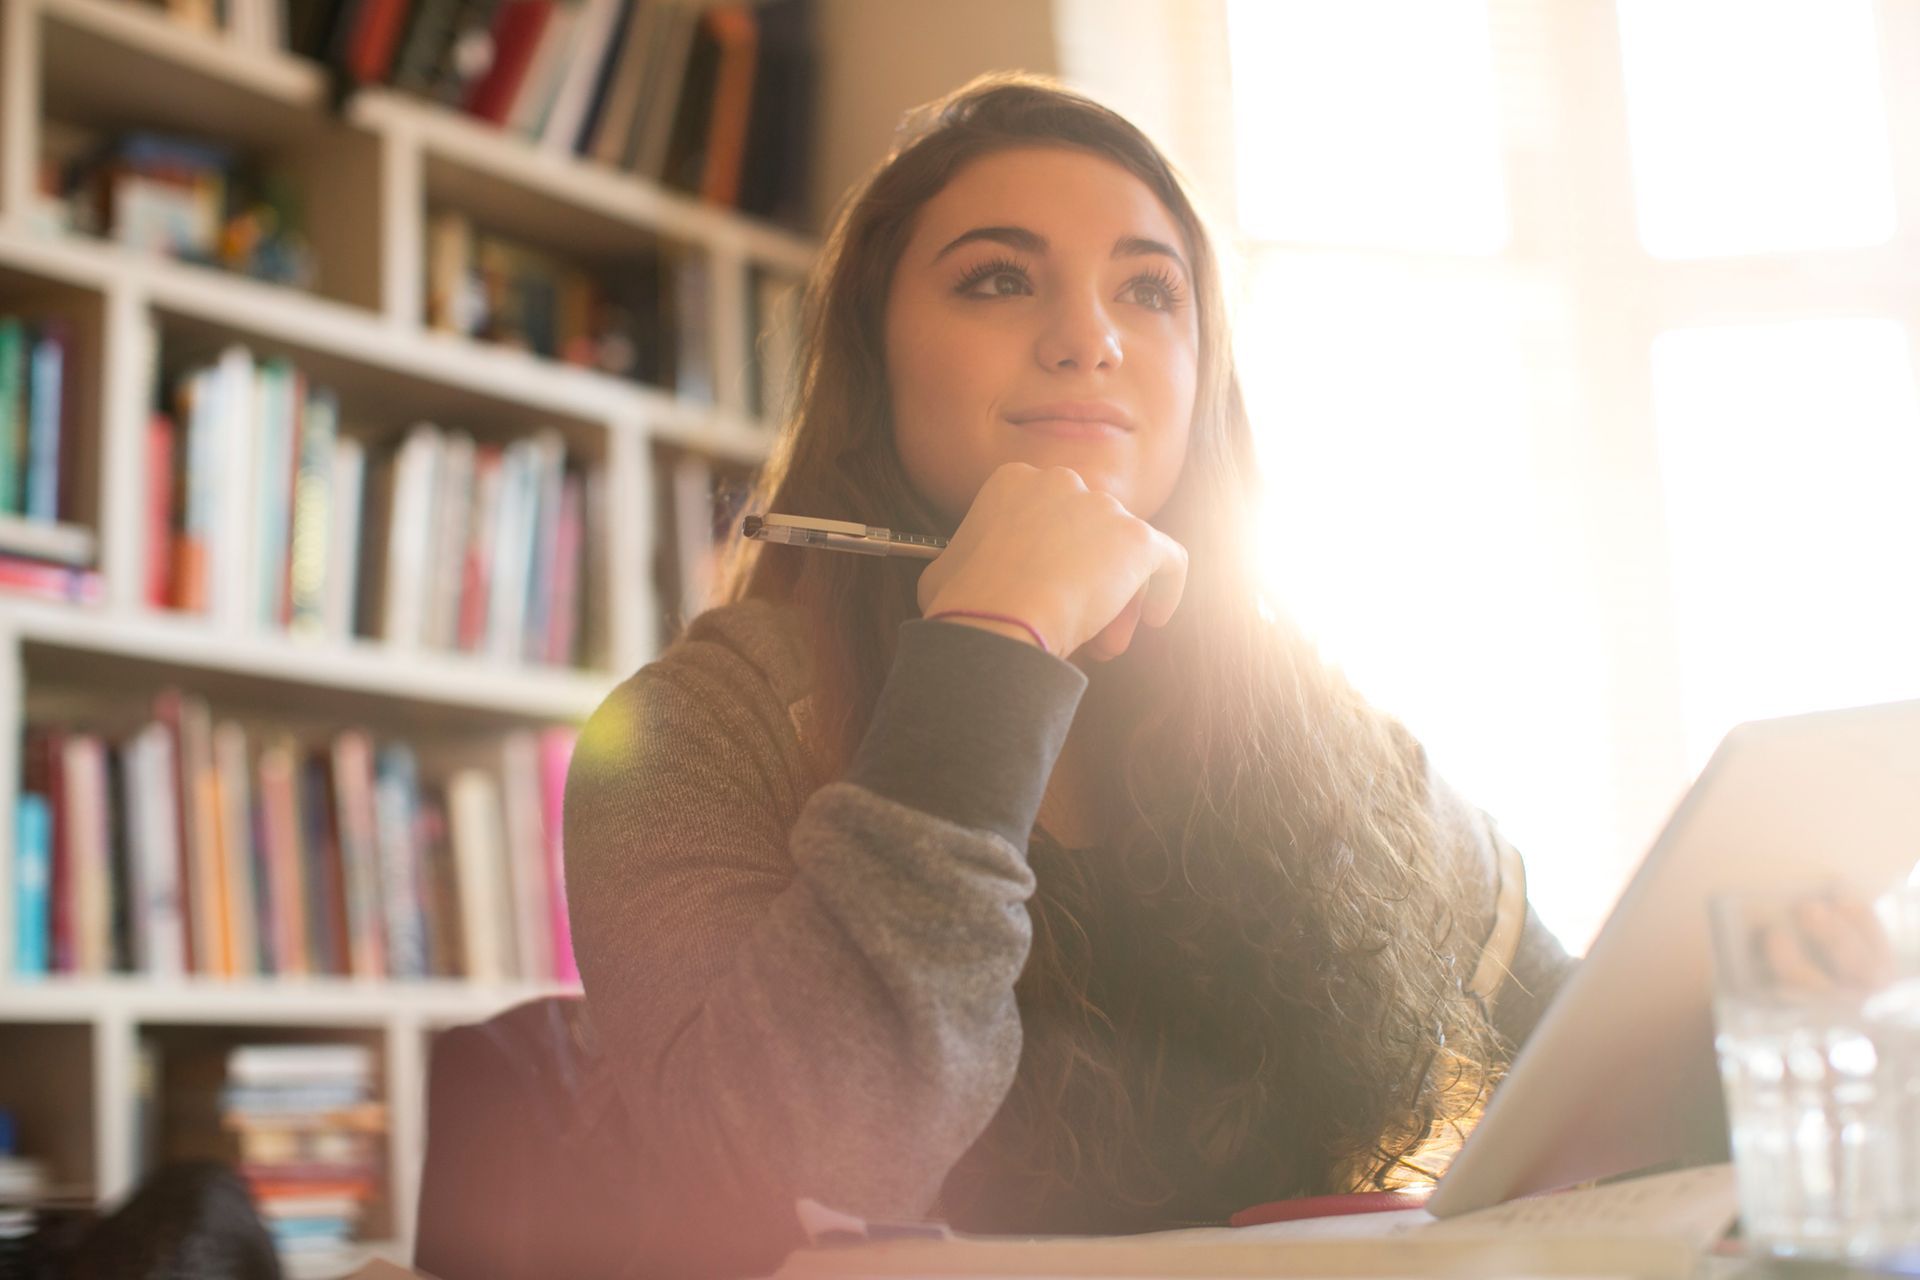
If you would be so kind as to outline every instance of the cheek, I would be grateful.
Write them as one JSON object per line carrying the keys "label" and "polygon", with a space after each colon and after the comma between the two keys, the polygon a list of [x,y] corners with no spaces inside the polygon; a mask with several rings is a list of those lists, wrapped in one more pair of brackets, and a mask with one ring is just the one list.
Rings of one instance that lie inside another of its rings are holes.
{"label": "cheek", "polygon": [[956,519],[967,509],[973,493],[991,468],[983,457],[989,445],[981,437],[981,425],[993,398],[976,350],[969,355],[963,335],[948,330],[936,333],[904,316],[889,332],[887,363],[896,448],[910,484],[934,506]]}

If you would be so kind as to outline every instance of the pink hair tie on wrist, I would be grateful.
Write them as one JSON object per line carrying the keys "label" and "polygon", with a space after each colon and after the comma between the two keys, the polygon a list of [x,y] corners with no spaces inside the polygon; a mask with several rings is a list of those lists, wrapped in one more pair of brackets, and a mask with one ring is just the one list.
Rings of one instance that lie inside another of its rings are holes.
{"label": "pink hair tie on wrist", "polygon": [[1042,651],[1052,655],[1052,649],[1037,628],[1026,620],[1010,615],[984,611],[961,609],[948,609],[925,615],[929,621],[949,617],[967,617],[982,620],[999,622],[1020,627],[1028,632]]}

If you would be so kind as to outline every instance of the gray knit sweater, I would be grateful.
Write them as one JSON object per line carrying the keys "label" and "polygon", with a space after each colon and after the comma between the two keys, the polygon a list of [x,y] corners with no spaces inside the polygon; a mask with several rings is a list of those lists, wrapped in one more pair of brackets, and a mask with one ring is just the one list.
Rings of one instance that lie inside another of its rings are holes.
{"label": "gray knit sweater", "polygon": [[[705,613],[678,643],[611,693],[581,733],[566,788],[564,833],[573,934],[590,1010],[630,1117],[638,1179],[633,1236],[639,1274],[749,1273],[770,1270],[799,1237],[792,1206],[799,1195],[872,1218],[954,1215],[941,1192],[1005,1100],[1021,1065],[1022,1025],[1013,990],[1031,946],[1029,843],[1042,793],[1087,681],[1081,670],[1036,648],[980,629],[921,619],[902,625],[894,664],[864,741],[842,777],[818,786],[802,741],[809,663],[791,610],[752,600]],[[1435,814],[1447,856],[1469,858],[1488,886],[1473,986],[1494,1001],[1496,1027],[1518,1044],[1572,963],[1526,907],[1519,860],[1484,818],[1434,779]],[[1072,1230],[1081,1224],[1040,1213],[1039,1227]],[[1240,1204],[1272,1197],[1270,1188],[1246,1187]],[[1008,1224],[954,1220],[977,1230]]]}

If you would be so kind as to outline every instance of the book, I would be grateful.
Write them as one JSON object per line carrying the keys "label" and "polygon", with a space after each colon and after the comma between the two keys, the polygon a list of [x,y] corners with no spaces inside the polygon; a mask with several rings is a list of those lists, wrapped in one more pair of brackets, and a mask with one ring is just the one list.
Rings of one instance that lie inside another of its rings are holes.
{"label": "book", "polygon": [[46,974],[51,966],[50,941],[52,837],[51,820],[47,796],[25,791],[16,800],[13,901],[14,905],[14,953],[12,969],[15,976],[23,978]]}
{"label": "book", "polygon": [[629,171],[658,180],[664,175],[666,155],[676,117],[682,108],[682,90],[699,26],[699,12],[695,6],[679,3],[667,3],[662,6],[660,22],[653,35],[653,47],[646,62],[640,100],[620,164]]}
{"label": "book", "polygon": [[236,631],[248,628],[251,580],[249,560],[253,489],[246,483],[232,483],[232,477],[256,474],[255,453],[259,440],[252,411],[256,364],[250,349],[239,342],[225,346],[207,381],[212,403],[207,407],[205,451],[199,459],[208,507],[208,586],[210,608],[219,621]]}
{"label": "book", "polygon": [[329,577],[347,573],[347,563],[356,552],[351,539],[345,548],[336,546],[342,530],[334,524],[332,507],[344,482],[336,467],[338,402],[333,392],[317,388],[306,394],[297,437],[297,461],[293,483],[293,507],[285,579],[287,586],[283,623],[295,634],[313,637],[331,634],[328,625]]}
{"label": "book", "polygon": [[262,820],[263,864],[269,877],[270,899],[267,921],[276,975],[304,977],[313,973],[308,928],[308,891],[302,846],[301,811],[298,777],[298,749],[289,737],[281,736],[263,748],[256,763]]}
{"label": "book", "polygon": [[753,100],[758,48],[758,23],[750,6],[724,3],[705,10],[704,24],[719,51],[710,126],[707,134],[698,193],[706,202],[730,208],[738,204],[740,179]]}
{"label": "book", "polygon": [[578,153],[581,138],[588,125],[591,108],[604,80],[610,51],[622,41],[626,16],[635,0],[584,0],[579,21],[576,55],[568,63],[539,134],[539,147],[555,154],[572,155]]}
{"label": "book", "polygon": [[72,937],[71,964],[65,971],[93,977],[109,972],[108,955],[110,943],[110,874],[104,817],[107,797],[103,742],[90,733],[69,733],[62,737],[62,826],[66,835],[69,872],[61,888],[70,896],[68,907]]}
{"label": "book", "polygon": [[455,643],[458,650],[471,653],[485,648],[494,558],[494,528],[499,508],[503,451],[498,445],[484,445],[476,450],[474,494],[469,510],[470,519],[466,545],[460,567],[462,582]]}
{"label": "book", "polygon": [[657,32],[669,0],[634,0],[634,10],[629,16],[619,47],[609,52],[610,72],[604,101],[592,128],[592,137],[584,149],[590,159],[618,169],[624,160],[645,86],[646,67],[657,40]]}
{"label": "book", "polygon": [[429,575],[421,585],[427,596],[422,642],[436,649],[456,649],[459,633],[461,594],[466,581],[465,564],[474,497],[477,447],[472,436],[462,431],[448,431],[443,440],[436,481],[438,487],[433,504],[431,544],[427,562]]}
{"label": "book", "polygon": [[416,843],[417,791],[418,765],[412,749],[403,744],[387,744],[378,750],[375,763],[374,806],[386,929],[387,975],[397,978],[428,977],[428,943],[420,899],[420,859]]}
{"label": "book", "polygon": [[682,73],[668,124],[656,142],[652,168],[644,171],[669,187],[697,195],[701,189],[711,128],[716,108],[721,49],[704,12],[689,13],[686,45],[681,54]]}
{"label": "book", "polygon": [[28,454],[25,472],[25,499],[23,513],[30,519],[48,521],[59,520],[62,509],[61,482],[62,418],[68,338],[63,322],[48,321],[28,351]]}
{"label": "book", "polygon": [[93,565],[97,550],[97,540],[92,530],[82,526],[30,519],[8,514],[0,514],[0,554],[84,570]]}
{"label": "book", "polygon": [[257,930],[260,897],[255,882],[256,857],[253,842],[251,769],[246,731],[236,722],[223,719],[215,729],[213,745],[218,796],[217,828],[224,875],[225,930],[230,946],[229,973],[247,978],[265,972]]}
{"label": "book", "polygon": [[[360,568],[362,556],[361,521],[366,462],[365,447],[357,440],[335,434],[328,512],[328,542],[322,606],[322,628],[327,637],[343,641],[356,634]],[[328,395],[316,411],[325,415],[329,423],[337,422],[337,409]]]}
{"label": "book", "polygon": [[443,442],[441,431],[431,424],[418,423],[409,431],[393,460],[390,506],[385,525],[386,543],[379,636],[388,643],[403,648],[419,647],[424,638],[425,608],[420,585],[428,580],[434,522],[433,507]]}
{"label": "book", "polygon": [[344,859],[338,836],[325,756],[307,755],[300,763],[302,845],[308,890],[308,931],[311,964],[315,972],[346,977],[352,969]]}
{"label": "book", "polygon": [[299,376],[287,360],[274,356],[255,368],[250,388],[250,428],[255,436],[255,470],[248,484],[251,499],[245,542],[252,550],[250,622],[265,630],[280,626],[291,523],[291,489],[295,472],[297,419],[294,406],[300,395]]}
{"label": "book", "polygon": [[375,1066],[373,1049],[366,1044],[307,1042],[303,1043],[238,1045],[229,1051],[226,1060],[226,1077],[229,1082],[254,1085],[312,1081],[316,1079],[371,1083]]}
{"label": "book", "polygon": [[508,110],[505,127],[517,135],[531,139],[539,138],[547,112],[551,110],[568,64],[582,54],[576,42],[585,0],[558,0],[545,26],[529,67]]}
{"label": "book", "polygon": [[504,0],[496,12],[492,32],[493,57],[487,71],[469,87],[462,106],[466,112],[497,126],[504,125],[533,61],[543,35],[556,10],[555,0]]}
{"label": "book", "polygon": [[141,729],[126,743],[126,799],[134,905],[135,948],[141,970],[154,977],[174,977],[188,971],[185,917],[183,913],[178,807],[179,787],[174,740],[166,725],[155,720]]}
{"label": "book", "polygon": [[351,729],[335,736],[331,748],[331,772],[332,792],[346,894],[350,971],[354,977],[375,978],[386,975],[387,913],[374,799],[372,746],[365,733]]}
{"label": "book", "polygon": [[29,345],[25,323],[19,317],[0,317],[0,512],[18,514],[25,510],[25,489],[22,462],[27,432],[28,396],[27,360]]}
{"label": "book", "polygon": [[47,600],[98,606],[105,600],[104,583],[98,570],[78,569],[0,554],[0,590]]}
{"label": "book", "polygon": [[178,480],[174,462],[179,437],[174,421],[165,412],[155,411],[149,415],[144,530],[147,546],[147,560],[144,596],[146,603],[155,608],[169,607],[173,597],[175,487]]}
{"label": "book", "polygon": [[460,929],[464,945],[463,974],[478,981],[499,982],[514,975],[515,941],[512,928],[511,891],[499,795],[493,777],[477,768],[458,769],[449,780],[447,807],[458,892]]}
{"label": "book", "polygon": [[501,826],[511,907],[514,974],[525,981],[547,981],[554,976],[554,947],[551,932],[552,905],[547,874],[539,735],[528,730],[508,734],[502,744],[499,789]]}

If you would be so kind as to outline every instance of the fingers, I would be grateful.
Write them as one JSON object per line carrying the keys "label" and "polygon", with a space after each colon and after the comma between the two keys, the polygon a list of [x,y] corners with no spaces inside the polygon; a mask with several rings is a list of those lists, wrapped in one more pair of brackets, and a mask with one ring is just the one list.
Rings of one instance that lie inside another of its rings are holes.
{"label": "fingers", "polygon": [[1795,904],[1789,917],[1760,928],[1755,937],[1756,957],[1767,977],[1789,989],[1813,992],[1841,989],[1876,989],[1892,979],[1895,961],[1889,940],[1870,904],[1844,893]]}
{"label": "fingers", "polygon": [[1144,591],[1133,599],[1118,616],[1083,646],[1081,652],[1096,661],[1108,661],[1126,652],[1140,623],[1144,596]]}
{"label": "fingers", "polygon": [[1189,561],[1187,551],[1180,543],[1149,525],[1160,560],[1159,566],[1149,578],[1144,596],[1135,598],[1141,603],[1140,620],[1152,627],[1163,627],[1172,617],[1184,593]]}
{"label": "fingers", "polygon": [[1812,961],[1831,979],[1850,987],[1871,987],[1881,985],[1892,976],[1893,958],[1890,945],[1869,904],[1849,897],[1838,896],[1802,903],[1795,913],[1795,924]]}

